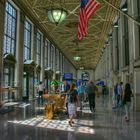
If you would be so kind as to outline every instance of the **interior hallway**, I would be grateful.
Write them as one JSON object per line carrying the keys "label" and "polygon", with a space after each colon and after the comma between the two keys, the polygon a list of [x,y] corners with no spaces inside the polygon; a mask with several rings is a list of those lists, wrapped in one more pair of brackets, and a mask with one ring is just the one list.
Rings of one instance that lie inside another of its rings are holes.
{"label": "interior hallway", "polygon": [[36,101],[31,103],[15,105],[13,111],[10,112],[0,116],[0,140],[48,140],[46,139],[53,140],[94,140],[92,139],[101,140],[138,140],[140,135],[140,119],[138,118],[139,114],[131,110],[131,118],[129,123],[125,122],[123,109],[112,110],[112,100],[108,96],[104,98],[102,96],[96,99],[96,112],[97,113],[93,114],[89,111],[88,104],[86,104],[82,112],[78,111],[78,115],[74,125],[71,128],[68,124],[68,121],[66,116],[60,120],[48,120],[44,119],[43,111],[43,107],[39,107]]}

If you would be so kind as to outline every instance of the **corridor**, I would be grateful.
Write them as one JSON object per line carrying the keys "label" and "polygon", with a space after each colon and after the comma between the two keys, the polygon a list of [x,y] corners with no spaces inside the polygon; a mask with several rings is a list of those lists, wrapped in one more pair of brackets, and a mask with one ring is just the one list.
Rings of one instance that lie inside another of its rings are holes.
{"label": "corridor", "polygon": [[88,106],[88,103],[85,103],[82,111],[77,110],[77,119],[75,120],[75,124],[70,128],[66,114],[59,118],[51,120],[44,119],[44,108],[38,105],[36,101],[31,103],[18,104],[13,106],[13,110],[10,112],[0,116],[0,140],[48,140],[46,139],[53,140],[94,140],[92,139],[99,140],[138,140],[140,135],[140,121],[138,112],[133,112],[133,105],[131,105],[131,115],[130,122],[125,122],[123,108],[119,109],[112,110],[112,99],[107,96],[103,97],[101,96],[96,98],[96,113],[91,113]]}

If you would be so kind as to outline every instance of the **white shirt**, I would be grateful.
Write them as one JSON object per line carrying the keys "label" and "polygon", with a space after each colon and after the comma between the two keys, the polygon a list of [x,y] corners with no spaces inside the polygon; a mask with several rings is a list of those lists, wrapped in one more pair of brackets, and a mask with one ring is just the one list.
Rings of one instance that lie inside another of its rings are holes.
{"label": "white shirt", "polygon": [[123,86],[122,85],[118,85],[118,95],[122,95],[123,91]]}
{"label": "white shirt", "polygon": [[38,91],[43,91],[44,89],[44,85],[42,84],[41,83],[38,87]]}

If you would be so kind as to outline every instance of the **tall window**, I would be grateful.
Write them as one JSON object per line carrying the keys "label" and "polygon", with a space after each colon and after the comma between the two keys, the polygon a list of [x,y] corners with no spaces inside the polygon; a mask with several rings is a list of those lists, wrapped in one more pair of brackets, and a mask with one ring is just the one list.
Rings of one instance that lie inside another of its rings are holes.
{"label": "tall window", "polygon": [[51,58],[50,60],[51,56],[51,45],[50,44],[52,43],[48,42],[48,67],[51,67]]}
{"label": "tall window", "polygon": [[38,30],[37,35],[37,64],[40,65],[41,63],[41,48],[42,42],[41,44],[42,38],[42,36],[40,32]]}
{"label": "tall window", "polygon": [[124,18],[124,37],[123,35],[124,43],[124,54],[125,58],[124,61],[125,59],[124,64],[125,66],[129,65],[129,43],[128,36],[129,38],[128,33],[128,19],[125,15]]}
{"label": "tall window", "polygon": [[51,67],[54,71],[54,51],[55,53],[54,49],[55,49],[53,45],[51,45]]}
{"label": "tall window", "polygon": [[9,53],[14,55],[16,50],[16,28],[17,16],[17,12],[15,8],[8,2],[6,2],[6,8],[5,23],[5,27],[4,42],[4,53]]}
{"label": "tall window", "polygon": [[59,51],[60,50],[56,49],[56,57],[55,58],[56,70],[59,70]]}
{"label": "tall window", "polygon": [[44,60],[45,58],[44,62],[44,66],[47,67],[48,67],[48,48],[49,42],[46,38],[45,51],[45,56]]}
{"label": "tall window", "polygon": [[119,70],[119,49],[118,36],[118,28],[116,28],[116,43],[117,41],[116,48],[116,57],[117,63],[116,61],[117,65],[117,70]]}
{"label": "tall window", "polygon": [[57,69],[56,68],[55,63],[56,52],[56,48],[54,47],[53,47],[53,70]]}
{"label": "tall window", "polygon": [[62,54],[62,74],[64,74],[64,56]]}
{"label": "tall window", "polygon": [[128,33],[128,20],[126,16],[124,18],[124,29],[125,33],[124,37],[124,41],[125,47],[124,45],[125,49],[125,53],[124,51],[125,55],[124,53],[125,59],[125,66],[129,65],[129,46]]}
{"label": "tall window", "polygon": [[30,22],[27,20],[25,21],[24,34],[24,60],[30,60],[31,58],[31,29],[32,31],[31,27],[32,27]]}
{"label": "tall window", "polygon": [[59,71],[61,71],[61,66],[62,62],[61,58],[63,57],[61,57],[62,55],[59,51]]}
{"label": "tall window", "polygon": [[5,87],[10,86],[14,86],[15,82],[14,84],[14,67],[10,66],[5,66],[4,69],[4,86],[7,86]]}

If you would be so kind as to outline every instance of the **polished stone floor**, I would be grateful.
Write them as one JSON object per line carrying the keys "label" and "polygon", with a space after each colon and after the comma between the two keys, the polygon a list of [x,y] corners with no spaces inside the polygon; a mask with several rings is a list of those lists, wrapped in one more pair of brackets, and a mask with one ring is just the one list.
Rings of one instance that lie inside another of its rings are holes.
{"label": "polished stone floor", "polygon": [[124,108],[116,109],[112,110],[112,99],[107,96],[103,97],[96,98],[96,113],[91,113],[89,109],[87,102],[82,111],[78,111],[77,120],[76,118],[75,123],[72,128],[68,125],[68,121],[67,116],[63,114],[63,117],[57,118],[53,120],[46,120],[44,117],[44,108],[34,101],[27,103],[17,103],[9,104],[5,105],[5,108],[13,108],[9,112],[4,114],[0,114],[0,140],[94,140],[92,139],[99,140],[138,140],[140,137],[140,112],[135,112],[132,104],[131,111],[131,117],[130,122],[125,122],[124,115]]}

